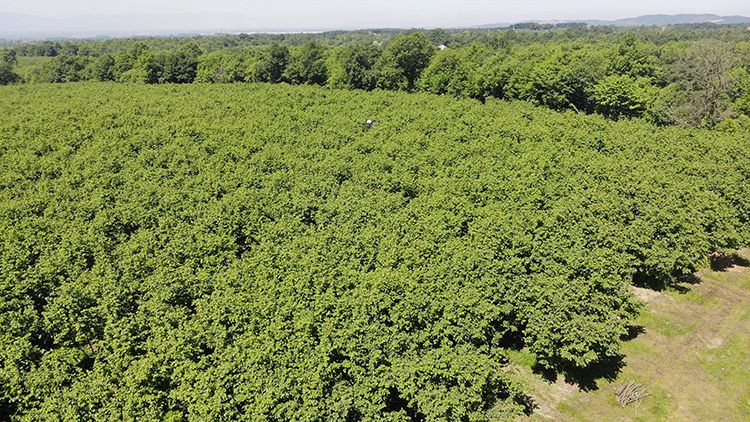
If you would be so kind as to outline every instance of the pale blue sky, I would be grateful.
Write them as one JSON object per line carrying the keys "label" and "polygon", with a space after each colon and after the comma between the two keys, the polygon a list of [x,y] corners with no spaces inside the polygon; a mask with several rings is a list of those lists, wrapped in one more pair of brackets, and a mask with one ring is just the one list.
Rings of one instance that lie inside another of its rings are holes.
{"label": "pale blue sky", "polygon": [[595,0],[571,0],[567,1],[537,0],[494,1],[486,0],[415,0],[411,1],[381,0],[364,1],[358,0],[273,0],[269,1],[249,0],[0,0],[0,12],[22,13],[52,17],[64,17],[88,15],[151,14],[159,15],[172,14],[204,14],[208,17],[231,16],[249,20],[264,27],[307,28],[337,28],[400,26],[456,26],[500,22],[516,22],[534,19],[548,20],[593,19],[613,19],[648,14],[705,13],[750,15],[750,0],[633,0],[619,1]]}

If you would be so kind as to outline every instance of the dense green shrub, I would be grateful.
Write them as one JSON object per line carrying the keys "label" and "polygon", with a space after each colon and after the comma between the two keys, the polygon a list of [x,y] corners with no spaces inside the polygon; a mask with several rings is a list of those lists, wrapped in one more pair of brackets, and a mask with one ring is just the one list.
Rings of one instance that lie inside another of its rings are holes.
{"label": "dense green shrub", "polygon": [[291,56],[289,66],[285,69],[284,80],[292,84],[307,84],[324,85],[328,79],[326,65],[325,50],[318,43],[310,42],[303,46]]}
{"label": "dense green shrub", "polygon": [[329,56],[327,61],[328,85],[333,88],[344,89],[350,89],[371,90],[375,88],[376,84],[376,75],[374,69],[375,64],[381,52],[379,47],[375,46],[364,46],[352,45],[339,48],[333,51]]}
{"label": "dense green shrub", "polygon": [[609,73],[614,75],[627,76],[634,78],[639,78],[658,79],[661,75],[662,70],[658,63],[658,51],[655,46],[644,43],[639,40],[636,34],[628,34],[622,38],[612,51],[607,60]]}
{"label": "dense green shrub", "polygon": [[20,76],[13,70],[17,63],[17,55],[15,50],[4,50],[0,49],[0,85],[5,85],[15,83],[20,80]]}
{"label": "dense green shrub", "polygon": [[263,82],[278,83],[282,81],[290,59],[290,51],[286,46],[276,45],[272,45],[265,51],[261,55],[253,64],[249,71],[247,80],[254,82]]}
{"label": "dense green shrub", "polygon": [[248,69],[252,67],[254,57],[250,54],[242,52],[229,52],[221,50],[205,54],[200,57],[197,69],[196,81],[204,83],[226,83],[243,82],[246,80]]}
{"label": "dense green shrub", "polygon": [[[281,85],[125,85],[87,84],[0,87],[0,352],[0,417],[22,420],[483,420],[492,415],[506,419],[525,409],[524,387],[507,367],[507,350],[525,344],[543,367],[582,368],[618,354],[621,339],[639,308],[626,290],[629,282],[660,283],[693,271],[709,252],[750,243],[750,145],[745,133],[656,127],[637,121],[609,122],[599,117],[549,112],[524,103],[480,102],[419,94],[353,92]],[[379,121],[369,129],[361,123],[365,118]]]}
{"label": "dense green shrub", "polygon": [[447,50],[438,52],[420,77],[419,86],[423,91],[435,94],[446,94],[459,97],[477,98],[482,96],[480,73],[480,68],[483,62],[491,53],[489,49],[481,45],[474,45],[467,48],[458,50]]}
{"label": "dense green shrub", "polygon": [[116,62],[113,56],[109,54],[105,54],[91,61],[88,68],[89,78],[96,81],[115,81],[115,68]]}
{"label": "dense green shrub", "polygon": [[377,77],[377,86],[386,89],[394,89],[413,90],[423,70],[429,65],[436,48],[424,34],[417,32],[396,36],[393,41],[387,45],[375,66]]}
{"label": "dense green shrub", "polygon": [[5,85],[15,83],[19,81],[20,79],[19,75],[15,72],[12,66],[6,63],[0,63],[0,85]]}
{"label": "dense green shrub", "polygon": [[605,78],[598,82],[593,88],[593,96],[596,103],[596,107],[597,111],[605,116],[616,119],[627,117],[639,117],[644,115],[647,111],[651,109],[658,95],[658,90],[649,84],[645,78],[635,78],[628,76],[613,75]]}
{"label": "dense green shrub", "polygon": [[149,52],[145,52],[139,56],[138,61],[135,65],[135,69],[140,70],[139,74],[143,77],[142,82],[149,84],[173,83],[177,84],[188,83],[192,83],[196,78],[199,62],[200,51],[195,45],[189,44],[184,46],[175,52],[161,52],[157,53]]}
{"label": "dense green shrub", "polygon": [[88,59],[80,57],[68,55],[59,55],[52,59],[43,63],[32,72],[31,81],[42,83],[58,83],[77,82],[85,79],[84,71],[88,64]]}

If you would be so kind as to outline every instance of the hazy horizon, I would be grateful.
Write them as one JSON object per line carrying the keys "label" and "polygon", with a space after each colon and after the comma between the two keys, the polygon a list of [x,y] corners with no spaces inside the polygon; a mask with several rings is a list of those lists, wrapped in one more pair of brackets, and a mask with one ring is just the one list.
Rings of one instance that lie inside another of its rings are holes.
{"label": "hazy horizon", "polygon": [[258,1],[216,0],[209,2],[193,0],[132,0],[126,3],[120,2],[87,0],[69,1],[35,0],[4,0],[0,8],[0,13],[28,15],[47,18],[51,21],[75,18],[80,30],[99,29],[112,23],[101,21],[119,17],[153,18],[153,24],[167,25],[167,29],[195,29],[196,24],[209,28],[222,27],[226,28],[338,29],[386,27],[454,27],[478,25],[500,22],[519,22],[533,20],[554,20],[617,19],[650,14],[685,14],[750,15],[750,4],[746,1],[720,0],[709,2],[667,0],[659,2],[636,0],[620,4],[612,4],[589,0],[581,0],[563,3],[549,0],[534,0],[518,4],[504,4],[488,0],[472,0],[460,2],[443,0],[432,1],[418,0],[406,3],[393,0],[384,0],[374,3],[334,0],[324,0],[313,3],[300,0],[279,0],[270,4]]}

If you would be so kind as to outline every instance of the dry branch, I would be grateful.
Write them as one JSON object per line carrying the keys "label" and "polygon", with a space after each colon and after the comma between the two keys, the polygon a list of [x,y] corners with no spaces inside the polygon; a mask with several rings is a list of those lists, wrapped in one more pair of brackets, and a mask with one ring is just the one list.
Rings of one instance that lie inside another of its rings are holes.
{"label": "dry branch", "polygon": [[623,408],[624,407],[636,401],[639,406],[642,400],[651,395],[643,384],[638,384],[632,381],[631,381],[616,389],[615,394],[617,400]]}

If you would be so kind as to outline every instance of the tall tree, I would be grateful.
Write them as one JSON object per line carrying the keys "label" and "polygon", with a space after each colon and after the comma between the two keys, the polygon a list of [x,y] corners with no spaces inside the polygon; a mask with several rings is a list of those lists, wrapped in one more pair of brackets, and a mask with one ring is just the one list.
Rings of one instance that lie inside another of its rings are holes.
{"label": "tall tree", "polygon": [[482,44],[474,44],[466,48],[445,50],[437,53],[431,61],[430,65],[423,71],[418,84],[420,89],[435,94],[447,94],[459,97],[467,97],[476,98],[481,96],[481,85],[479,80],[480,76],[479,70],[486,57],[490,56],[490,51],[488,47]]}
{"label": "tall tree", "polygon": [[290,58],[290,50],[285,46],[274,43],[269,49],[254,66],[251,77],[252,81],[257,82],[263,82],[278,83],[283,80],[284,73],[288,65]]}
{"label": "tall tree", "polygon": [[388,45],[377,63],[378,81],[378,86],[389,89],[402,88],[409,90],[413,90],[419,77],[424,69],[428,66],[432,57],[435,53],[436,49],[428,37],[419,32],[397,35],[392,42]]}
{"label": "tall tree", "polygon": [[327,79],[327,72],[324,54],[324,49],[315,40],[307,43],[291,57],[289,64],[284,73],[283,79],[292,84],[311,84],[324,85]]}
{"label": "tall tree", "polygon": [[613,74],[630,76],[636,78],[640,77],[655,78],[659,76],[660,71],[654,46],[641,42],[634,34],[627,34],[622,38],[620,42],[615,48],[609,60],[609,73]]}
{"label": "tall tree", "polygon": [[729,74],[735,63],[736,59],[731,47],[724,43],[716,41],[701,41],[689,50],[683,53],[671,68],[670,78],[673,82],[673,86],[663,92],[663,96],[669,96],[662,101],[665,106],[662,113],[666,116],[668,122],[684,125],[701,126],[713,126],[731,114],[731,98],[732,82]]}
{"label": "tall tree", "polygon": [[640,117],[649,110],[656,97],[656,91],[659,89],[650,85],[647,78],[636,78],[624,75],[612,75],[605,78],[594,87],[594,99],[596,102],[597,111],[610,118],[617,119],[625,117]]}
{"label": "tall tree", "polygon": [[5,63],[0,63],[0,85],[5,85],[15,83],[19,81],[20,79],[19,75],[14,72],[13,68],[9,65]]}
{"label": "tall tree", "polygon": [[114,71],[115,65],[115,60],[113,56],[109,54],[103,54],[90,63],[90,73],[89,77],[94,80],[101,81],[111,81],[115,80],[115,75]]}
{"label": "tall tree", "polygon": [[376,80],[374,69],[375,64],[381,53],[380,48],[376,45],[350,45],[339,48],[333,51],[330,55],[327,62],[328,74],[328,85],[335,88],[371,90],[375,88]]}
{"label": "tall tree", "polygon": [[2,49],[0,52],[0,64],[6,64],[10,66],[15,66],[17,63],[17,54],[15,50],[11,49]]}
{"label": "tall tree", "polygon": [[0,85],[5,85],[17,82],[21,79],[16,72],[15,74],[14,69],[13,69],[17,62],[16,56],[16,52],[13,50],[0,50]]}
{"label": "tall tree", "polygon": [[179,50],[172,54],[166,56],[166,62],[164,68],[164,76],[161,82],[172,83],[192,83],[196,77],[198,64],[198,58],[201,54],[201,50],[193,43],[189,43],[182,46]]}
{"label": "tall tree", "polygon": [[57,83],[74,82],[80,81],[85,79],[83,71],[86,65],[86,58],[82,58],[68,55],[58,55],[51,63],[51,78],[49,82]]}

